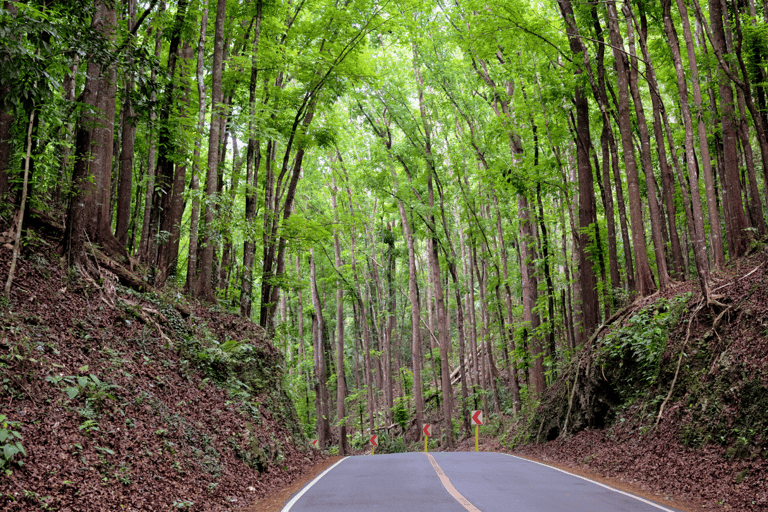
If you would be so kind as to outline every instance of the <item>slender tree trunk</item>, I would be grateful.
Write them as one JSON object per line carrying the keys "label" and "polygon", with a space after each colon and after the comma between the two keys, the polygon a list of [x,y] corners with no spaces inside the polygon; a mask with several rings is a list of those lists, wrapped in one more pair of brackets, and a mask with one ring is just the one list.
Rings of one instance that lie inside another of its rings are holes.
{"label": "slender tree trunk", "polygon": [[[648,80],[654,118],[653,127],[661,174],[663,200],[666,210],[671,247],[674,276],[678,279],[685,279],[687,272],[683,258],[676,222],[676,212],[674,200],[674,179],[667,157],[664,138],[664,129],[662,117],[666,115],[655,71],[647,45],[647,35],[648,31],[646,14],[643,6],[641,5],[639,25],[632,11],[628,6],[628,12],[638,29],[640,45],[645,63],[645,75]],[[675,166],[679,166],[677,159],[674,155]]]}
{"label": "slender tree trunk", "polygon": [[424,408],[421,375],[421,359],[420,306],[416,280],[417,278],[414,239],[402,199],[398,199],[398,207],[408,253],[409,297],[411,308],[411,356],[413,365],[415,410],[417,425],[417,440],[421,440]]}
{"label": "slender tree trunk", "polygon": [[[496,227],[500,250],[505,291],[506,318],[505,333],[509,347],[514,354],[515,349],[514,328],[514,322],[512,306],[512,293],[509,280],[508,263],[508,258],[502,225],[498,199],[494,191],[493,196],[496,209]],[[520,400],[519,389],[518,371],[516,362],[513,357],[509,362],[508,373],[509,371],[509,384],[513,402],[513,414],[516,415],[519,411],[519,404]]]}
{"label": "slender tree trunk", "polygon": [[[299,339],[298,350],[298,358],[302,363],[304,360],[304,314],[303,295],[303,291],[300,286],[297,290],[297,335]],[[295,257],[296,278],[300,279],[302,275],[301,272],[300,257],[297,253]],[[357,386],[359,389],[359,382]]]}
{"label": "slender tree trunk", "polygon": [[[153,248],[156,242],[150,235],[150,226],[156,169],[156,152],[157,148],[155,139],[157,132],[156,120],[157,116],[154,106],[156,99],[156,87],[153,87],[150,97],[149,132],[148,164],[146,178],[146,183],[143,218],[139,252],[139,256],[142,261],[148,262],[150,254],[154,252]],[[159,61],[162,48],[162,31],[159,24],[156,28],[150,27],[148,33],[149,36],[155,30],[155,59]],[[150,74],[150,82],[155,86],[157,74],[153,65]]]}
{"label": "slender tree trunk", "polygon": [[[71,162],[70,159],[70,145],[72,141],[74,126],[73,122],[67,122],[62,128],[65,145],[60,158],[60,167],[59,178],[55,186],[54,199],[58,204],[62,204],[62,187],[69,182]],[[75,94],[76,82],[80,60],[80,55],[74,55],[71,74],[68,74],[64,81],[64,98],[67,103],[72,104],[75,100]],[[2,154],[5,149],[5,145],[10,142],[6,140],[7,136],[3,134],[5,130],[10,130],[10,124],[4,126],[8,119],[6,112],[0,112],[0,200],[4,199],[4,194],[3,189],[7,190],[7,183],[4,187],[3,157]],[[0,104],[2,101],[2,89],[0,89]]]}
{"label": "slender tree trunk", "polygon": [[[476,327],[474,315],[474,275],[472,267],[472,260],[468,253],[466,245],[464,230],[462,225],[459,221],[458,226],[459,232],[462,262],[462,273],[469,282],[467,286],[466,295],[464,303],[466,307],[466,317],[469,323],[467,336],[469,340],[469,357],[470,363],[468,368],[469,376],[469,383],[473,388],[479,384],[479,368],[477,364],[477,342]],[[517,379],[517,373],[516,371],[513,378]]]}
{"label": "slender tree trunk", "polygon": [[22,222],[25,216],[25,211],[27,196],[27,187],[29,176],[30,161],[32,144],[32,136],[35,114],[35,108],[33,107],[30,113],[26,139],[26,155],[24,167],[22,195],[14,232],[14,240],[10,268],[4,289],[4,297],[7,304],[10,304],[10,294],[17,261],[20,250],[20,242],[22,227]]}
{"label": "slender tree trunk", "polygon": [[208,169],[206,183],[206,194],[208,198],[204,216],[205,222],[204,226],[203,247],[201,262],[201,271],[197,286],[197,295],[210,302],[215,302],[212,279],[213,275],[213,241],[211,236],[213,227],[214,207],[216,197],[220,127],[220,121],[223,115],[221,110],[222,96],[223,54],[224,27],[226,12],[226,0],[217,0],[217,12],[215,25],[213,67],[212,72],[212,101],[211,105],[212,117],[209,138],[208,161]]}
{"label": "slender tree trunk", "polygon": [[539,333],[540,318],[535,308],[538,297],[538,278],[535,266],[536,254],[535,250],[536,244],[527,197],[523,194],[518,194],[518,214],[520,218],[520,243],[522,263],[521,267],[523,311],[523,319],[526,325],[527,337],[533,362],[532,383],[536,396],[541,396],[546,388],[543,364],[543,349]]}
{"label": "slender tree trunk", "polygon": [[[181,236],[181,226],[185,205],[184,197],[186,186],[187,165],[185,161],[177,165],[173,178],[172,189],[172,194],[169,205],[169,211],[165,213],[163,217],[169,232],[169,238],[165,250],[161,253],[162,259],[158,261],[160,282],[164,282],[170,275],[175,275],[179,272],[177,268],[178,262],[179,247]],[[188,78],[188,73],[193,54],[192,48],[186,40],[181,50],[182,66],[181,83],[184,96],[181,98],[179,116],[184,119],[188,118],[188,113],[191,102],[191,85]]]}
{"label": "slender tree trunk", "polygon": [[[681,57],[678,38],[671,17],[671,0],[663,0],[663,7],[665,30],[670,47],[676,72],[678,88],[680,97],[680,107],[685,129],[685,148],[686,162],[688,166],[688,181],[682,174],[680,169],[676,168],[686,210],[686,217],[688,221],[689,236],[694,250],[695,262],[702,292],[709,299],[709,268],[706,251],[701,203],[699,194],[698,175],[694,161],[693,138],[693,123],[688,101],[688,88]],[[675,151],[668,122],[664,123],[673,157],[676,159]]]}
{"label": "slender tree trunk", "polygon": [[663,220],[657,199],[658,193],[652,160],[650,135],[647,125],[640,89],[638,83],[638,63],[635,49],[634,34],[629,7],[625,5],[624,13],[626,21],[630,59],[629,74],[629,85],[634,105],[641,146],[641,162],[646,184],[646,190],[650,215],[652,236],[659,280],[659,290],[664,290],[669,286],[670,282],[668,273],[662,233]]}
{"label": "slender tree trunk", "polygon": [[626,57],[623,51],[623,42],[618,23],[618,17],[614,0],[607,0],[606,4],[608,15],[610,37],[617,70],[618,92],[618,116],[629,195],[630,205],[630,218],[632,233],[632,241],[636,262],[636,291],[642,296],[650,295],[656,289],[646,253],[646,242],[639,185],[639,181],[632,139],[632,130],[629,106],[629,73],[627,69]]}
{"label": "slender tree trunk", "polygon": [[316,323],[316,327],[313,331],[315,367],[315,373],[318,382],[316,386],[317,392],[316,396],[319,404],[318,411],[318,423],[317,430],[319,443],[323,448],[328,444],[331,438],[330,434],[329,415],[328,411],[329,407],[328,393],[326,385],[327,377],[323,342],[325,326],[323,320],[322,307],[317,287],[316,268],[315,263],[314,250],[310,248],[310,283],[313,307],[315,311]]}
{"label": "slender tree trunk", "polygon": [[[136,121],[132,97],[134,86],[132,77],[129,73],[125,80],[123,105],[122,110],[122,130],[116,213],[116,225],[115,236],[120,244],[125,247],[127,243],[128,228],[130,223],[130,215],[133,169],[135,135],[136,131]],[[132,26],[136,16],[136,0],[128,0],[128,25]],[[132,51],[128,49],[128,65],[132,65]],[[72,84],[72,92],[74,92],[74,84]]]}
{"label": "slender tree trunk", "polygon": [[[339,430],[339,441],[338,448],[340,456],[345,456],[349,451],[347,439],[345,413],[346,385],[344,365],[344,303],[342,282],[338,279],[336,295],[336,347],[337,403],[337,419]],[[334,176],[332,185],[331,200],[335,223],[334,234],[334,255],[337,272],[341,272],[342,265],[341,254],[341,245],[338,231],[339,221],[337,202],[338,187]]]}
{"label": "slender tree trunk", "polygon": [[[618,150],[609,112],[609,102],[606,87],[606,76],[604,63],[605,47],[603,32],[595,2],[592,3],[591,14],[596,35],[598,40],[596,58],[598,75],[597,84],[592,76],[591,65],[586,67],[595,98],[603,116],[603,125],[610,152],[610,157],[616,190],[617,205],[618,207],[623,250],[626,270],[627,287],[628,291],[636,291],[632,253],[632,246],[630,242],[625,202],[619,163]],[[574,21],[571,27],[575,34],[579,34]],[[582,44],[584,55],[588,55],[587,47]],[[574,43],[581,43],[580,39]]]}
{"label": "slender tree trunk", "polygon": [[[726,191],[727,208],[726,223],[732,242],[729,253],[733,259],[742,256],[748,248],[748,235],[746,230],[748,226],[741,198],[738,171],[738,140],[736,132],[736,113],[734,108],[735,102],[731,85],[722,67],[719,73],[718,87],[721,100],[721,125],[723,140],[724,163],[723,176],[724,187]],[[726,46],[722,6],[719,0],[710,0],[709,5],[713,39],[712,44],[715,51],[722,54],[726,53]]]}
{"label": "slender tree trunk", "polygon": [[[249,134],[246,164],[245,221],[249,228],[256,218],[258,173],[261,161],[261,143],[255,136],[256,111],[255,107],[256,99],[256,87],[258,80],[258,62],[257,58],[260,40],[263,0],[256,0],[256,15],[249,87]],[[255,244],[251,236],[245,236],[243,255],[243,277],[240,298],[240,314],[250,319],[252,306],[253,274]]]}
{"label": "slender tree trunk", "polygon": [[197,287],[197,267],[200,205],[199,190],[199,171],[200,151],[205,121],[206,103],[206,88],[204,80],[204,59],[206,35],[208,20],[208,9],[207,4],[203,7],[200,34],[197,47],[197,55],[196,78],[199,98],[198,107],[197,129],[192,164],[192,174],[190,188],[192,192],[192,205],[190,225],[187,272],[185,287],[186,292],[192,296],[196,295]]}
{"label": "slender tree trunk", "polygon": [[[592,262],[588,255],[590,241],[589,232],[597,221],[592,170],[589,159],[590,138],[588,102],[582,87],[577,86],[574,91],[574,97],[576,108],[576,140],[579,192],[579,225],[580,229],[578,237],[579,271],[581,294],[581,325],[577,335],[577,343],[587,339],[598,325],[599,306],[596,288],[597,283],[592,268]],[[580,41],[570,0],[558,0],[566,26],[571,52],[576,56],[587,51]],[[582,69],[578,68],[574,71],[577,76],[582,74]],[[519,207],[527,210],[527,200]],[[539,389],[543,392],[543,387]]]}
{"label": "slender tree trunk", "polygon": [[386,260],[387,264],[385,274],[387,288],[386,293],[386,317],[383,330],[385,343],[384,352],[384,369],[385,376],[383,380],[386,405],[389,410],[393,410],[394,405],[393,396],[393,334],[395,330],[396,319],[395,314],[396,309],[395,294],[393,284],[393,280],[395,271],[394,236],[389,222],[387,228],[384,232],[385,240],[387,247]]}
{"label": "slender tree trunk", "polygon": [[688,58],[688,65],[691,75],[690,79],[694,102],[694,114],[696,112],[699,143],[705,186],[708,212],[710,223],[710,245],[713,254],[715,267],[719,269],[724,267],[725,263],[719,213],[717,205],[714,180],[711,165],[711,161],[707,139],[708,132],[703,115],[701,93],[697,59],[686,6],[684,0],[676,0],[682,22],[683,32]]}

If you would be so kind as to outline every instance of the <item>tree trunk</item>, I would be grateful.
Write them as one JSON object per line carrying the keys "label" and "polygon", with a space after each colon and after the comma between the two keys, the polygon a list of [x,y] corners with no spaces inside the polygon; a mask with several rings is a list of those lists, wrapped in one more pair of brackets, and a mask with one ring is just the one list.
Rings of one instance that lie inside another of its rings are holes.
{"label": "tree trunk", "polygon": [[[343,457],[350,451],[347,440],[345,413],[346,386],[344,364],[344,303],[342,282],[340,278],[337,282],[336,299],[336,352],[337,386],[337,419],[339,430],[338,454]],[[337,272],[341,273],[342,266],[341,253],[341,245],[338,231],[339,219],[337,204],[338,187],[334,176],[332,185],[331,198],[332,208],[334,212],[335,227],[333,236],[334,240],[334,255]]]}
{"label": "tree trunk", "polygon": [[[745,254],[748,248],[749,235],[746,230],[748,226],[741,198],[738,165],[738,140],[736,132],[736,113],[734,107],[735,103],[730,82],[722,67],[719,72],[718,88],[721,100],[721,124],[724,159],[723,180],[726,191],[726,224],[732,243],[728,254],[733,258],[737,258]],[[711,26],[713,39],[712,44],[715,51],[721,54],[726,54],[726,47],[722,8],[720,0],[709,0]]]}
{"label": "tree trunk", "polygon": [[[645,61],[646,77],[648,81],[653,109],[654,121],[653,127],[661,174],[663,200],[666,210],[671,247],[674,277],[678,279],[686,279],[687,271],[683,257],[676,222],[676,210],[674,200],[674,179],[666,154],[662,116],[666,116],[665,110],[655,72],[648,49],[647,40],[648,27],[646,14],[643,6],[641,6],[639,25],[631,10],[628,11],[638,29],[641,50]],[[672,148],[675,167],[680,165]]]}
{"label": "tree trunk", "polygon": [[[599,306],[594,273],[592,269],[592,262],[588,255],[590,242],[589,231],[596,222],[596,208],[594,192],[593,176],[589,158],[590,139],[588,102],[582,87],[577,86],[574,91],[574,99],[576,107],[576,147],[579,189],[579,232],[578,237],[579,273],[581,293],[581,326],[577,333],[577,344],[588,338],[597,326],[599,314]],[[586,51],[581,42],[576,27],[575,18],[570,0],[558,0],[566,26],[571,52],[576,56]],[[575,70],[577,77],[583,73],[580,67]],[[524,206],[527,208],[527,200]]]}
{"label": "tree trunk", "polygon": [[[136,131],[136,121],[132,97],[135,85],[132,77],[129,73],[125,78],[123,106],[121,110],[122,116],[122,130],[116,212],[116,222],[115,237],[124,248],[127,244],[128,229],[130,222],[130,212],[131,202],[135,135]],[[136,0],[128,0],[128,25],[132,26],[136,16]],[[129,48],[127,58],[129,66],[133,65],[132,52]],[[72,84],[72,92],[74,92],[74,84]]]}
{"label": "tree trunk", "polygon": [[208,17],[208,8],[206,3],[202,11],[201,28],[197,48],[197,56],[196,77],[199,101],[198,106],[197,133],[195,139],[195,146],[192,163],[192,174],[190,187],[192,192],[192,205],[190,225],[187,272],[185,290],[190,296],[195,296],[197,291],[197,268],[200,202],[199,193],[199,172],[200,150],[205,121],[206,103],[206,88],[204,80],[204,62],[205,46]]}
{"label": "tree trunk", "polygon": [[323,340],[325,327],[317,284],[314,250],[310,248],[310,283],[314,313],[317,320],[316,327],[313,331],[315,368],[315,374],[318,381],[316,387],[317,391],[316,398],[318,402],[318,423],[317,430],[319,443],[323,449],[330,440],[329,408],[328,391],[326,386],[327,376],[325,360],[326,355],[323,344]]}
{"label": "tree trunk", "polygon": [[618,116],[628,188],[630,207],[630,219],[632,234],[632,241],[636,262],[636,291],[642,296],[647,296],[654,292],[656,288],[650,268],[646,251],[646,242],[639,185],[639,180],[634,152],[630,111],[629,85],[628,81],[629,75],[627,68],[626,57],[623,50],[623,40],[620,32],[615,4],[614,0],[608,0],[606,4],[610,37],[617,70],[618,94]]}
{"label": "tree trunk", "polygon": [[521,267],[523,314],[523,321],[525,322],[531,357],[533,361],[532,383],[535,395],[541,397],[546,388],[543,364],[543,349],[539,333],[540,318],[535,308],[538,297],[538,280],[535,262],[537,258],[535,250],[536,245],[535,236],[531,220],[531,212],[525,194],[518,194],[518,213],[520,220],[520,245],[522,263]]}
{"label": "tree trunk", "polygon": [[414,240],[410,224],[408,220],[402,199],[398,199],[398,208],[408,253],[409,297],[411,308],[411,356],[413,368],[415,412],[417,424],[417,441],[421,439],[424,408],[421,375],[421,359],[420,308],[416,278],[417,280]]}
{"label": "tree trunk", "polygon": [[[177,165],[173,178],[171,198],[169,204],[169,211],[164,213],[161,229],[167,227],[169,234],[168,241],[164,250],[159,253],[158,268],[159,268],[157,284],[163,283],[169,276],[178,274],[178,258],[181,235],[181,225],[185,204],[184,198],[187,170],[186,161]],[[188,116],[188,112],[191,102],[191,86],[188,79],[188,68],[193,55],[192,48],[186,40],[181,50],[182,66],[181,82],[184,94],[180,102],[180,109],[179,116],[185,120]]]}
{"label": "tree trunk", "polygon": [[646,184],[646,191],[650,215],[652,236],[659,280],[659,289],[663,291],[668,287],[670,282],[667,267],[661,228],[663,224],[661,212],[657,200],[658,194],[652,161],[651,144],[640,89],[638,83],[638,63],[635,48],[634,35],[629,8],[626,4],[623,13],[626,19],[630,59],[629,74],[629,85],[634,105],[641,146],[641,162]]}
{"label": "tree trunk", "polygon": [[[678,168],[678,179],[681,189],[686,209],[686,217],[688,222],[689,236],[693,247],[696,267],[702,292],[709,299],[709,267],[707,259],[701,202],[699,194],[698,175],[694,160],[692,115],[689,108],[687,83],[681,58],[678,38],[671,20],[671,0],[663,0],[663,6],[665,30],[670,47],[676,72],[679,93],[681,114],[684,122],[685,132],[685,148],[686,162],[688,166],[688,181]],[[668,123],[664,123],[671,150],[675,151]]]}
{"label": "tree trunk", "polygon": [[[11,132],[14,122],[14,118],[13,113],[4,107],[6,98],[10,91],[10,86],[0,85],[0,201],[5,200],[6,195],[10,195],[12,175],[10,166],[13,153],[13,147],[12,143]],[[10,16],[16,16],[18,9],[15,2],[5,1],[2,6]],[[0,65],[5,66],[5,62],[0,62]]]}
{"label": "tree trunk", "polygon": [[[72,141],[74,126],[73,122],[67,122],[62,127],[64,143],[67,145],[63,148],[60,160],[60,164],[59,178],[55,186],[54,199],[57,204],[61,205],[63,200],[62,193],[62,187],[69,182],[71,165],[70,156],[70,145]],[[80,62],[80,56],[76,54],[73,59],[72,70],[70,74],[65,78],[63,86],[64,90],[64,99],[68,104],[73,104],[75,100],[76,81]],[[3,200],[3,182],[4,176],[2,160],[3,161],[2,153],[4,150],[5,137],[3,136],[4,124],[7,118],[5,112],[0,112],[0,200]],[[2,92],[0,92],[0,103],[2,103]],[[10,129],[10,123],[7,128]]]}
{"label": "tree trunk", "polygon": [[[126,256],[125,249],[118,244],[112,233],[110,211],[110,201],[115,104],[116,74],[114,69],[104,70],[92,60],[88,65],[87,77],[83,94],[83,103],[91,109],[79,124],[76,140],[76,160],[73,175],[73,194],[68,214],[64,240],[65,253],[70,266],[82,262],[85,256],[85,244],[86,238],[93,243],[99,243],[108,255],[121,254]],[[92,26],[100,31],[109,40],[113,39],[116,22],[116,10],[101,1],[93,17]]]}
{"label": "tree trunk", "polygon": [[[686,6],[684,0],[676,0],[682,23],[684,39],[688,56],[688,65],[691,75],[690,79],[694,102],[694,109],[697,119],[699,145],[706,191],[707,207],[710,223],[710,244],[714,259],[714,264],[717,269],[723,268],[725,264],[720,219],[715,191],[715,187],[711,165],[711,161],[707,139],[708,132],[702,112],[702,102],[697,60]],[[704,233],[702,224],[702,233]]]}
{"label": "tree trunk", "polygon": [[[156,171],[156,127],[155,127],[157,115],[154,107],[156,100],[156,68],[152,65],[150,75],[150,81],[153,85],[152,91],[150,95],[149,134],[148,162],[146,179],[146,183],[143,218],[139,251],[139,257],[143,261],[148,263],[150,254],[154,252],[154,248],[156,241],[150,235],[150,223],[152,211],[152,204]],[[162,48],[162,31],[159,24],[155,31],[155,59],[159,61]],[[153,29],[151,26],[148,31],[148,35],[151,35]]]}
{"label": "tree trunk", "polygon": [[[263,0],[256,0],[256,14],[249,86],[249,135],[246,162],[245,220],[247,229],[251,227],[256,217],[258,174],[261,161],[261,142],[255,138],[256,107],[256,86],[258,79],[258,65],[257,58],[261,33],[262,11]],[[243,274],[240,298],[240,314],[250,319],[252,307],[253,273],[255,246],[252,236],[245,236],[243,255]]]}
{"label": "tree trunk", "polygon": [[216,199],[220,128],[220,122],[223,116],[221,109],[222,97],[222,84],[224,43],[224,27],[226,12],[226,0],[217,0],[217,12],[215,26],[212,80],[211,127],[209,137],[208,162],[208,169],[206,183],[206,193],[208,200],[205,210],[205,217],[203,244],[200,275],[197,285],[197,295],[210,302],[215,302],[213,286],[213,257],[214,245],[211,237],[214,214],[214,206]]}
{"label": "tree trunk", "polygon": [[384,385],[384,391],[386,406],[389,410],[393,410],[394,405],[393,396],[393,334],[395,330],[395,324],[396,320],[395,313],[396,308],[395,295],[393,284],[393,279],[395,271],[394,235],[389,222],[386,230],[383,230],[385,239],[384,241],[387,246],[386,255],[386,268],[385,275],[387,288],[386,292],[387,296],[386,301],[386,320],[384,320],[384,338],[385,342],[384,367],[385,378],[383,379]]}
{"label": "tree trunk", "polygon": [[[498,199],[494,191],[493,196],[496,209],[496,227],[500,250],[505,291],[505,301],[506,308],[505,331],[509,348],[514,353],[515,349],[514,326],[514,322],[512,306],[512,293],[509,280],[508,263],[508,258],[502,225]],[[517,365],[513,356],[508,367],[509,377],[509,383],[513,404],[513,414],[516,415],[519,411],[519,405],[520,399],[518,373]]]}
{"label": "tree trunk", "polygon": [[[604,63],[605,47],[603,32],[595,2],[592,6],[591,13],[594,27],[598,42],[596,55],[598,76],[596,84],[590,66],[585,66],[592,85],[593,93],[603,116],[603,125],[610,152],[610,158],[616,190],[617,205],[618,207],[624,257],[626,270],[627,291],[636,291],[632,253],[632,246],[630,242],[625,202],[619,164],[618,150],[609,111],[609,102],[606,87],[606,76]],[[571,28],[578,36],[578,29],[573,21]],[[586,46],[582,44],[584,55],[588,55]],[[582,43],[579,39],[573,43]]]}
{"label": "tree trunk", "polygon": [[[429,223],[432,227],[432,242],[429,253],[430,271],[432,278],[436,306],[442,379],[443,415],[448,448],[452,450],[454,446],[452,423],[452,388],[450,378],[448,351],[448,346],[450,339],[447,324],[447,316],[444,303],[440,272],[438,249],[439,240],[434,230],[435,224],[434,214],[430,213]],[[434,211],[434,195],[432,173],[430,172],[427,181],[428,196],[430,210]]]}

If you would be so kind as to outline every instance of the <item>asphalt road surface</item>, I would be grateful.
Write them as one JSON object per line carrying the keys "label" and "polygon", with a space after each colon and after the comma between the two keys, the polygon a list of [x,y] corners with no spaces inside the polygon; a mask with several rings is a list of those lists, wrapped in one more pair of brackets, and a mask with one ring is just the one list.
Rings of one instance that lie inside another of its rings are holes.
{"label": "asphalt road surface", "polygon": [[544,465],[500,453],[444,452],[440,453],[411,453],[346,457],[320,475],[301,490],[285,506],[282,512],[562,512],[676,512],[670,509]]}

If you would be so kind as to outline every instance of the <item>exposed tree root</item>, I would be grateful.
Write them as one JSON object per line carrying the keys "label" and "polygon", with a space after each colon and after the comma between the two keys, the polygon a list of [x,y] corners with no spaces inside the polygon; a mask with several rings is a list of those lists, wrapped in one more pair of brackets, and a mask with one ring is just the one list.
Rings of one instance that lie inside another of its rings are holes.
{"label": "exposed tree root", "polygon": [[[124,284],[135,290],[142,292],[156,291],[154,288],[134,273],[124,267],[119,263],[97,250],[94,249],[94,256],[100,264],[118,276],[119,280]],[[183,317],[189,317],[191,314],[191,310],[183,304],[178,303],[174,303],[173,306]]]}
{"label": "exposed tree root", "polygon": [[577,366],[572,389],[570,394],[567,412],[566,415],[563,427],[561,431],[561,437],[565,437],[567,432],[568,424],[569,419],[578,382],[579,368]]}

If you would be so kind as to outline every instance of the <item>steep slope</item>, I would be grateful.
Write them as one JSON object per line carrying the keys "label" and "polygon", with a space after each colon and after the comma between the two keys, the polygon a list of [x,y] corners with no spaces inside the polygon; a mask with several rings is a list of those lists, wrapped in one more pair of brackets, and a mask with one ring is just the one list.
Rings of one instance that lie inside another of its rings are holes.
{"label": "steep slope", "polygon": [[[92,269],[95,279],[85,274],[60,269],[53,241],[37,233],[26,246],[17,269],[10,302],[0,305],[0,463],[5,474],[0,480],[0,510],[230,510],[251,506],[273,489],[289,483],[307,465],[321,456],[304,439],[291,401],[281,386],[284,360],[255,325],[239,317],[198,307],[191,310],[179,302],[181,295],[161,296],[151,292],[141,293],[120,285],[117,276],[99,264]],[[0,247],[0,273],[6,278],[11,252],[7,245]]]}
{"label": "steep slope", "polygon": [[710,509],[722,506],[731,510],[755,511],[768,509],[768,250],[761,248],[717,277],[712,287],[718,304],[706,305],[690,282],[669,290],[665,297],[655,296],[636,303],[619,313],[561,377],[549,388],[538,409],[529,413],[513,434],[516,452],[622,479],[659,492],[695,500]]}

